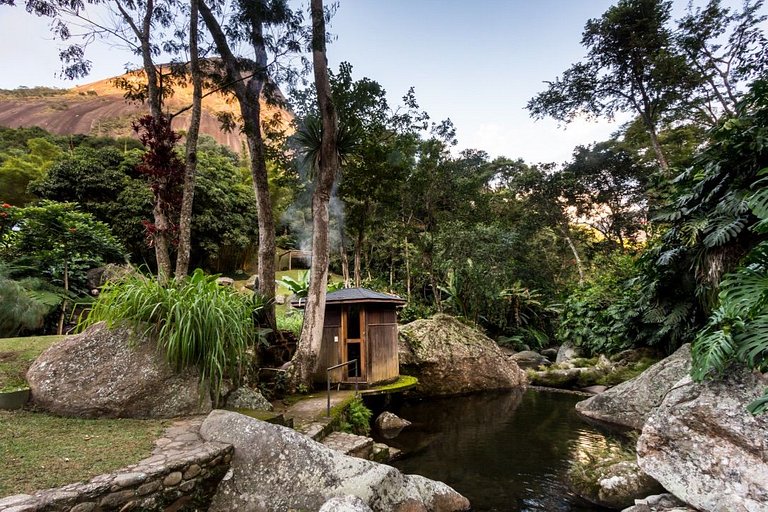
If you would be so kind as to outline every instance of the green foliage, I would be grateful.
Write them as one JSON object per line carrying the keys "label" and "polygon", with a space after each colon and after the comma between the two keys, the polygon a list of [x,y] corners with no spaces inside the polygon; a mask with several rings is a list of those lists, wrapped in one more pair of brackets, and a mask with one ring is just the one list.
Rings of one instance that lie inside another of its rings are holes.
{"label": "green foliage", "polygon": [[294,295],[299,298],[307,298],[309,287],[310,271],[304,271],[299,274],[296,280],[292,276],[288,275],[283,276],[280,280],[276,280],[277,284],[281,285],[290,291]]}
{"label": "green foliage", "polygon": [[0,265],[0,338],[9,337],[38,332],[43,328],[46,317],[60,305],[66,295],[63,290],[58,290],[45,284],[40,279],[26,278],[17,281],[8,276],[10,270],[4,265]]}
{"label": "green foliage", "polygon": [[5,148],[0,147],[0,192],[0,200],[18,206],[23,206],[33,201],[37,197],[32,193],[28,191],[29,184],[43,176],[47,170],[60,157],[61,149],[48,139],[43,137],[27,139],[25,149],[12,149],[1,152]]}
{"label": "green foliage", "polygon": [[[36,196],[57,201],[77,202],[84,211],[92,213],[97,219],[110,225],[114,233],[127,249],[133,261],[153,261],[154,253],[148,248],[142,222],[152,217],[152,195],[147,182],[135,169],[142,152],[100,144],[100,139],[84,138],[76,148],[57,159],[44,176],[31,184],[30,189]],[[249,177],[243,174],[237,156],[208,137],[201,137],[197,152],[198,162],[193,209],[191,264],[222,272],[241,267],[254,243],[257,223],[254,194]]]}
{"label": "green foliage", "polygon": [[615,252],[609,256],[596,259],[595,264],[595,273],[591,280],[582,287],[574,291],[565,302],[557,335],[559,342],[571,342],[580,347],[590,354],[604,353],[608,354],[615,353],[630,347],[636,342],[637,337],[633,327],[637,325],[642,313],[639,309],[636,300],[637,288],[633,286],[630,280],[635,271],[632,257],[620,252]]}
{"label": "green foliage", "polygon": [[85,271],[107,262],[124,262],[123,248],[111,233],[107,225],[95,220],[91,214],[79,211],[76,204],[42,201],[37,205],[13,210],[12,216],[15,221],[13,229],[4,231],[2,247],[0,253],[9,261],[13,261],[15,267],[27,267],[32,275],[37,275],[45,278],[52,284],[87,294]]}
{"label": "green foliage", "polygon": [[298,340],[301,333],[304,317],[303,312],[292,310],[282,314],[278,314],[276,318],[278,330],[291,332]]}
{"label": "green foliage", "polygon": [[429,318],[437,312],[434,306],[430,304],[425,304],[421,302],[410,301],[402,308],[398,310],[398,322],[402,324],[408,323],[416,320]]}
{"label": "green foliage", "polygon": [[[284,287],[299,299],[305,299],[308,295],[310,280],[310,273],[308,270],[299,273],[296,279],[289,275],[282,276],[276,283]],[[329,274],[329,281],[327,285],[326,291],[329,292],[335,291],[343,288],[344,282],[331,282]]]}
{"label": "green foliage", "polygon": [[[766,212],[765,182],[761,181],[760,171],[768,165],[768,82],[757,81],[739,105],[738,115],[724,122],[711,132],[708,146],[695,157],[692,166],[681,173],[672,183],[675,192],[669,205],[656,216],[656,220],[668,226],[666,232],[642,257],[636,283],[640,290],[638,304],[644,311],[644,322],[659,327],[645,341],[663,340],[671,349],[693,339],[710,314],[730,318],[728,310],[712,313],[716,309],[723,275],[736,269],[744,256],[766,237],[761,231],[761,218]],[[698,338],[696,350],[717,369],[730,360],[733,349],[732,331],[707,328]],[[749,278],[744,272],[730,279],[740,282],[729,285],[728,295],[738,294],[736,288],[747,285]]]}
{"label": "green foliage", "polygon": [[245,362],[246,350],[261,340],[253,320],[253,304],[230,288],[217,285],[217,275],[206,275],[198,268],[188,279],[163,286],[153,279],[138,275],[105,286],[88,316],[80,326],[81,329],[100,321],[105,321],[110,327],[126,323],[138,331],[157,334],[159,346],[164,351],[169,362],[178,368],[194,366],[201,371],[201,384],[209,381],[213,388],[213,396],[218,396],[221,383],[226,376],[237,381]]}
{"label": "green foliage", "polygon": [[370,434],[371,427],[370,422],[372,415],[372,411],[366,407],[359,395],[350,401],[344,412],[341,425],[341,430],[359,435],[366,436]]}

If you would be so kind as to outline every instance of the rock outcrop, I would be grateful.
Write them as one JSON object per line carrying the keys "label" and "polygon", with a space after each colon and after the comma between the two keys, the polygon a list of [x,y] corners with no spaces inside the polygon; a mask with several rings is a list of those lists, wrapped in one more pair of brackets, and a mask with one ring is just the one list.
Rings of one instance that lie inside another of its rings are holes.
{"label": "rock outcrop", "polygon": [[41,354],[28,371],[27,378],[31,391],[31,400],[38,407],[61,416],[90,417],[162,418],[208,413],[211,409],[211,400],[206,392],[203,397],[199,391],[199,375],[196,370],[174,371],[157,348],[155,341],[132,333],[128,328],[108,329],[104,323],[98,323],[80,334],[66,338]]}
{"label": "rock outcrop", "polygon": [[235,449],[230,471],[221,482],[209,510],[213,512],[236,510],[259,512],[294,510],[318,510],[333,497],[356,496],[374,511],[386,512],[427,511],[440,512],[469,510],[469,501],[445,484],[414,475],[404,475],[393,467],[347,456],[331,450],[288,428],[274,425],[232,412],[216,410],[212,412],[203,423],[200,433],[205,440],[233,444]]}
{"label": "rock outcrop", "polygon": [[732,373],[725,381],[696,383],[687,376],[677,383],[647,420],[637,444],[638,462],[642,470],[657,480],[671,493],[701,511],[736,511],[755,512],[768,511],[768,415],[753,417],[746,409],[747,404],[762,394],[768,384],[768,376],[744,371]]}
{"label": "rock outcrop", "polygon": [[684,345],[670,356],[650,367],[640,375],[616,386],[600,394],[578,403],[576,407],[577,411],[586,417],[639,430],[641,430],[651,412],[659,406],[666,395],[678,381],[687,375],[690,370],[691,358],[689,345]]}
{"label": "rock outcrop", "polygon": [[240,387],[229,394],[226,401],[226,407],[230,409],[245,409],[271,411],[275,408],[259,391],[246,387]]}
{"label": "rock outcrop", "polygon": [[334,497],[329,500],[320,508],[319,512],[373,512],[371,508],[361,499],[355,496],[345,496],[343,497]]}
{"label": "rock outcrop", "polygon": [[503,354],[495,342],[478,331],[447,315],[439,314],[431,318],[412,322],[400,328],[399,357],[401,374],[418,376],[419,382],[416,391],[427,396],[450,395],[497,389],[509,389],[525,385],[525,375],[516,363]]}

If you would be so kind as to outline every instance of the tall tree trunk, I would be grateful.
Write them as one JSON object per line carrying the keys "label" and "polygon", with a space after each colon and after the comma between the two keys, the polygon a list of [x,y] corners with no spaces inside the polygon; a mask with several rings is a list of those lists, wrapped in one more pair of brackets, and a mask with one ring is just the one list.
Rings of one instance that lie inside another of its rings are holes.
{"label": "tall tree trunk", "polygon": [[359,230],[355,241],[354,250],[354,274],[355,286],[360,288],[362,278],[361,274],[362,270],[362,255],[363,235],[362,230]]}
{"label": "tall tree trunk", "polygon": [[405,256],[406,276],[406,287],[407,299],[410,303],[411,297],[411,275],[410,262],[409,245],[407,235],[404,240],[404,252]]}
{"label": "tall tree trunk", "polygon": [[[275,295],[275,257],[276,253],[275,226],[268,184],[268,178],[260,119],[260,98],[266,78],[267,55],[263,35],[262,20],[254,18],[250,19],[250,37],[254,52],[255,70],[249,78],[243,78],[239,64],[228,43],[225,34],[213,13],[204,1],[200,0],[199,7],[201,16],[209,30],[225,68],[226,78],[238,101],[240,108],[247,141],[257,208],[259,235],[258,264],[258,292],[268,300],[270,304],[265,313],[267,325],[276,333],[276,325],[273,299]],[[256,13],[258,9],[253,9],[248,12]]]}
{"label": "tall tree trunk", "polygon": [[326,34],[323,0],[311,0],[312,38],[312,51],[315,83],[318,97],[318,105],[322,123],[322,138],[320,156],[312,199],[313,228],[312,241],[312,260],[310,272],[310,286],[305,311],[304,321],[298,346],[292,362],[294,382],[311,385],[319,354],[323,331],[329,256],[328,232],[329,228],[329,202],[334,179],[339,167],[337,136],[338,121],[329,80],[325,40]]}
{"label": "tall tree trunk", "polygon": [[[140,43],[143,67],[147,80],[147,99],[152,117],[159,121],[164,115],[162,109],[162,96],[161,77],[153,61],[151,38],[152,19],[154,11],[154,0],[147,0],[140,28],[119,0],[114,2],[124,21],[128,24]],[[169,237],[171,222],[159,201],[157,197],[153,208],[154,228],[152,235],[152,241],[155,251],[156,261],[158,268],[158,281],[165,284],[172,275],[173,270],[170,255],[170,241]]]}
{"label": "tall tree trunk", "polygon": [[339,229],[339,234],[340,238],[339,247],[339,251],[342,269],[342,274],[344,282],[344,287],[349,289],[350,285],[349,260],[345,245],[344,228],[340,224]]}
{"label": "tall tree trunk", "polygon": [[190,32],[189,36],[190,54],[190,73],[193,89],[192,106],[190,124],[186,137],[186,162],[182,203],[180,211],[179,230],[175,276],[177,280],[183,279],[188,275],[191,244],[191,229],[197,161],[197,147],[201,115],[202,91],[202,79],[198,51],[198,21],[199,15],[198,0],[190,0]]}
{"label": "tall tree trunk", "polygon": [[579,254],[570,236],[566,227],[561,227],[561,232],[567,243],[574,257],[574,258],[579,276],[579,286],[583,286],[585,277],[584,275],[583,264]]}

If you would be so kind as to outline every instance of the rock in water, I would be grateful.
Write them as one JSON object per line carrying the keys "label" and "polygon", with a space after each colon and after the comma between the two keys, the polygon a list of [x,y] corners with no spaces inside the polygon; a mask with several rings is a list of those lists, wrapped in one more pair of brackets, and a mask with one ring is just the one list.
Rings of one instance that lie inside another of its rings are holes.
{"label": "rock in water", "polygon": [[232,444],[235,449],[229,472],[220,483],[209,510],[213,512],[237,510],[253,512],[276,512],[290,510],[318,510],[332,497],[357,496],[375,512],[402,512],[419,511],[446,512],[469,510],[469,501],[447,485],[415,475],[404,475],[393,467],[347,456],[330,449],[295,431],[232,412],[216,410],[209,415],[201,426],[200,434],[206,441],[217,441]]}
{"label": "rock in water", "polygon": [[375,424],[380,433],[387,439],[393,439],[405,428],[411,425],[410,421],[403,419],[392,413],[384,410],[375,420]]}
{"label": "rock in water", "polygon": [[500,389],[509,389],[525,385],[526,380],[524,372],[520,370],[516,363],[503,354],[495,342],[478,331],[445,314],[438,314],[431,318],[412,322],[400,328],[399,343],[399,356],[401,373],[418,377],[419,381],[417,391],[428,396],[461,394],[478,391]]}
{"label": "rock in water", "polygon": [[648,419],[637,444],[638,462],[643,470],[661,483],[672,494],[701,511],[740,511],[755,512],[768,510],[768,415],[752,416],[745,408],[747,404],[762,394],[768,384],[768,376],[745,371],[735,372],[722,382],[694,383],[689,376],[678,382]]}
{"label": "rock in water", "polygon": [[602,421],[641,430],[646,420],[653,410],[660,405],[665,396],[675,384],[689,373],[691,364],[690,345],[685,344],[670,356],[655,364],[636,377],[620,384],[600,394],[578,403],[576,407],[577,411],[585,416]]}
{"label": "rock in water", "polygon": [[534,351],[522,351],[510,356],[520,368],[526,369],[529,368],[537,368],[541,366],[551,366],[551,361],[541,354]]}
{"label": "rock in water", "polygon": [[634,461],[624,461],[611,465],[606,469],[597,483],[598,487],[597,504],[611,508],[618,509],[630,506],[638,499],[645,497],[653,493],[663,492],[663,488],[657,482],[642,471]]}
{"label": "rock in water", "polygon": [[273,405],[257,390],[246,387],[240,387],[229,394],[226,401],[227,408],[234,409],[247,409],[269,411],[273,411]]}
{"label": "rock in water", "polygon": [[155,340],[136,335],[128,328],[108,329],[104,323],[98,323],[78,335],[68,337],[51,347],[38,357],[27,373],[33,404],[57,415],[83,417],[163,418],[206,413],[211,410],[211,400],[206,392],[202,397],[199,391],[199,375],[197,370],[186,370],[180,373],[175,372],[165,360],[163,352],[158,350]]}

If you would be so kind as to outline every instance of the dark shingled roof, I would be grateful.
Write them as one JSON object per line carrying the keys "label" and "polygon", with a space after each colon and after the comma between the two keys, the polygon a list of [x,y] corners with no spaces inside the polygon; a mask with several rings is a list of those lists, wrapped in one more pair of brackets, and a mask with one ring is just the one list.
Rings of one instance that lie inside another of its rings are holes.
{"label": "dark shingled roof", "polygon": [[[399,296],[378,292],[364,288],[344,288],[327,294],[326,299],[326,305],[333,304],[364,303],[390,303],[398,305],[404,305],[407,301]],[[292,301],[291,304],[295,307],[303,308],[306,303],[306,298],[299,301]]]}

